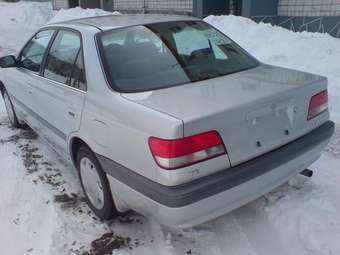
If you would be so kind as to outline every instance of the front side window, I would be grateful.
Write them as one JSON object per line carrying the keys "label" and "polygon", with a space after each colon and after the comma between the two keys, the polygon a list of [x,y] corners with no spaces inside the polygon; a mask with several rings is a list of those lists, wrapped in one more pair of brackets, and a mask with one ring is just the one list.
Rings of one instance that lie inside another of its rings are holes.
{"label": "front side window", "polygon": [[43,59],[45,52],[52,37],[53,36],[54,30],[43,30],[45,31],[38,32],[25,47],[21,54],[20,61],[20,63],[21,67],[25,68],[34,72],[39,72]]}
{"label": "front side window", "polygon": [[70,31],[59,31],[52,45],[47,57],[45,68],[43,76],[49,79],[62,83],[66,84],[70,84],[71,77],[73,70],[74,65],[81,50],[81,41],[80,37],[77,33]]}
{"label": "front side window", "polygon": [[192,82],[200,81],[233,73],[252,68],[258,65],[258,62],[235,43],[223,34],[204,22],[198,21],[182,21],[180,22],[169,22],[123,28],[100,33],[97,37],[100,53],[106,75],[112,87],[120,92],[139,92],[164,88]]}

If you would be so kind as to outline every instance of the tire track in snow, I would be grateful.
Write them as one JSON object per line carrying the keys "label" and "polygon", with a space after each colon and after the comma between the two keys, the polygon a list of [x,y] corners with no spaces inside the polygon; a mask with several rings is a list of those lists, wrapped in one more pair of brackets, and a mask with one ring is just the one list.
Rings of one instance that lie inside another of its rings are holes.
{"label": "tire track in snow", "polygon": [[333,136],[330,141],[330,142],[325,149],[326,152],[332,156],[338,159],[340,159],[340,125],[338,124],[336,124],[335,128],[335,132]]}
{"label": "tire track in snow", "polygon": [[223,216],[212,222],[218,245],[220,250],[220,254],[243,255],[288,255],[292,254],[286,250],[281,242],[280,237],[266,217],[265,213],[253,207],[253,204],[248,204],[224,216]]}
{"label": "tire track in snow", "polygon": [[274,228],[268,220],[265,214],[252,206],[251,203],[236,210],[232,213],[251,245],[253,247],[257,254],[262,255],[290,255],[290,254],[281,242],[280,237]]}
{"label": "tire track in snow", "polygon": [[252,246],[247,236],[243,230],[242,227],[238,222],[232,213],[221,217],[214,221],[213,224],[217,241],[217,244],[220,250],[220,254],[241,255],[258,255]]}

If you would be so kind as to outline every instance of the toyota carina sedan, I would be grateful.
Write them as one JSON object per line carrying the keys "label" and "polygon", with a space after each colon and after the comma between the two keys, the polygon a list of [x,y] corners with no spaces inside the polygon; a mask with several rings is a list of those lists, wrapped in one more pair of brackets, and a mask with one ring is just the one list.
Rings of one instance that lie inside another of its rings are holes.
{"label": "toyota carina sedan", "polygon": [[245,204],[274,189],[305,169],[318,159],[334,131],[334,124],[329,119],[327,87],[327,78],[318,75],[262,64],[221,32],[199,19],[181,16],[151,15],[113,15],[81,19],[48,25],[42,28],[30,39],[17,56],[7,56],[0,59],[1,73],[1,89],[10,122],[15,128],[27,124],[49,143],[58,152],[73,163],[78,172],[83,190],[90,208],[102,219],[111,219],[120,213],[131,209],[157,220],[166,226],[190,227],[213,219]]}

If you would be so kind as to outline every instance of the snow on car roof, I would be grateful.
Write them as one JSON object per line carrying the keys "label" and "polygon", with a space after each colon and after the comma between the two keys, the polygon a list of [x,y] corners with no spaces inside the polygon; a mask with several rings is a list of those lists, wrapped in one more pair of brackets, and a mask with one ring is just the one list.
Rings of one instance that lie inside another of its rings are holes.
{"label": "snow on car roof", "polygon": [[181,15],[177,15],[143,14],[130,14],[128,15],[111,15],[96,17],[85,18],[72,20],[59,23],[57,24],[73,24],[75,25],[80,24],[85,25],[94,26],[104,31],[120,27],[125,27],[129,26],[146,24],[166,22],[172,21],[189,20],[200,20],[193,17]]}

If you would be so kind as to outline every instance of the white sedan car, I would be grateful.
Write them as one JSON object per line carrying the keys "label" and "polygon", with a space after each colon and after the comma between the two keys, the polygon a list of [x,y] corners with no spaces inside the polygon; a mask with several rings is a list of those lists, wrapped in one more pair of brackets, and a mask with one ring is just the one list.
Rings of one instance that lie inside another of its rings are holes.
{"label": "white sedan car", "polygon": [[110,219],[119,213],[132,209],[169,226],[188,227],[213,219],[249,202],[280,185],[304,170],[318,158],[334,131],[334,124],[329,119],[326,77],[262,64],[226,36],[205,22],[192,17],[157,15],[116,15],[75,20],[46,26],[42,28],[30,39],[17,56],[7,56],[0,59],[2,70],[0,86],[11,123],[17,128],[26,123],[40,135],[58,152],[73,163],[79,173],[81,184],[90,207],[101,219]]}

